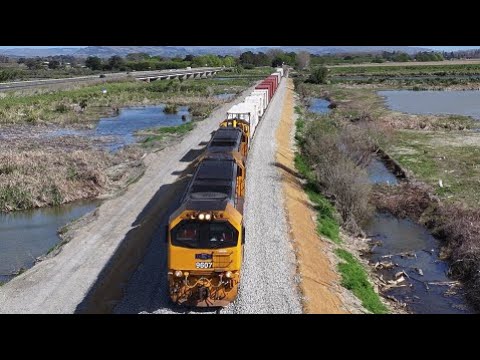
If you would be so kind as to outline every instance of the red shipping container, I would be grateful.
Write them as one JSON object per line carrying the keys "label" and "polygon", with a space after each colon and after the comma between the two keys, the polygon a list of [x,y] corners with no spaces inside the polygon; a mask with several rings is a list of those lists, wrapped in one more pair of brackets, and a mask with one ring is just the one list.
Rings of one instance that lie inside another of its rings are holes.
{"label": "red shipping container", "polygon": [[274,95],[275,93],[277,88],[276,84],[276,80],[271,78],[266,78],[268,79],[264,80],[265,83],[269,83],[272,84],[272,89]]}
{"label": "red shipping container", "polygon": [[268,84],[262,83],[255,87],[255,89],[259,89],[268,90],[268,93],[269,103],[273,95],[273,91],[272,84]]}
{"label": "red shipping container", "polygon": [[267,77],[267,79],[274,79],[276,87],[278,87],[278,77],[273,75],[269,75],[271,76]]}

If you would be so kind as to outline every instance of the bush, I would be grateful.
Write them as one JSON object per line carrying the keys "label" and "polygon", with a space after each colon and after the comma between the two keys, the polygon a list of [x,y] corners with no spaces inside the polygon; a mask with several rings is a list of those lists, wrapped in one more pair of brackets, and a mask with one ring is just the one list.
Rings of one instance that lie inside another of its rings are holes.
{"label": "bush", "polygon": [[167,104],[164,109],[163,111],[167,114],[176,114],[178,110],[176,104]]}
{"label": "bush", "polygon": [[312,168],[315,175],[315,179],[319,187],[326,196],[334,199],[337,208],[343,221],[343,226],[348,230],[354,233],[361,232],[360,226],[368,220],[373,212],[373,208],[369,203],[371,188],[366,171],[362,168],[368,164],[368,156],[372,153],[371,143],[359,140],[361,135],[354,135],[353,130],[348,127],[337,129],[325,121],[312,121],[303,130],[304,142],[300,144],[307,161]]}
{"label": "bush", "polygon": [[326,67],[322,66],[317,68],[316,68],[312,71],[310,76],[308,80],[308,82],[316,84],[324,84],[326,81],[328,73],[328,69]]}
{"label": "bush", "polygon": [[435,233],[446,240],[446,245],[447,253],[451,261],[450,273],[457,278],[464,282],[467,296],[476,308],[480,308],[480,209],[469,209],[451,204],[437,207],[431,216],[432,220],[436,225],[436,229]]}

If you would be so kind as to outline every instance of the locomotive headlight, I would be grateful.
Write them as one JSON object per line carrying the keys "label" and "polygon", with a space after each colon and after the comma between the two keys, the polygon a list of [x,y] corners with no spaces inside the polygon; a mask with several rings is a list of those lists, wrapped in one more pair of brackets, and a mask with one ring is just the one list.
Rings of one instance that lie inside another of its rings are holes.
{"label": "locomotive headlight", "polygon": [[205,218],[205,214],[201,213],[200,213],[198,217],[200,221],[201,220],[204,220]]}
{"label": "locomotive headlight", "polygon": [[174,277],[179,277],[179,278],[183,276],[183,272],[179,270],[178,270],[176,271],[175,271],[174,275],[176,276]]}
{"label": "locomotive headlight", "polygon": [[205,215],[205,219],[208,221],[211,220],[212,217],[210,213],[208,213]]}
{"label": "locomotive headlight", "polygon": [[225,274],[226,277],[228,278],[232,278],[233,274],[231,271],[227,271]]}

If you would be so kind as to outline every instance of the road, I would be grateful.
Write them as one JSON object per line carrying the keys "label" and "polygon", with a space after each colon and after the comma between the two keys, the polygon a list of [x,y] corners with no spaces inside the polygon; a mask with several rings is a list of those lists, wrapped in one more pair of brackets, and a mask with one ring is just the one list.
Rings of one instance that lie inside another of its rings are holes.
{"label": "road", "polygon": [[63,84],[83,82],[105,80],[111,80],[126,79],[129,75],[133,78],[139,78],[161,74],[172,75],[182,75],[196,71],[215,71],[224,70],[221,68],[215,68],[205,67],[203,68],[194,68],[190,70],[178,69],[159,71],[142,71],[126,73],[127,72],[113,73],[107,73],[104,78],[100,78],[99,75],[92,75],[88,76],[54,79],[34,80],[2,83],[0,83],[0,91],[17,90],[19,89],[32,88],[56,84]]}
{"label": "road", "polygon": [[[243,265],[239,296],[235,302],[220,312],[225,313],[301,313],[300,297],[297,290],[298,285],[295,279],[295,255],[290,243],[285,214],[283,207],[281,179],[278,168],[274,165],[276,152],[275,134],[283,106],[285,91],[285,80],[280,86],[257,130],[248,158],[245,212],[246,230],[245,260]],[[115,313],[148,313],[163,314],[186,312],[184,308],[172,306],[168,299],[166,271],[167,273],[166,245],[163,240],[163,225],[153,231],[152,241],[141,264],[130,280],[123,299],[114,310]],[[165,211],[154,218],[157,224],[166,224],[168,214],[179,205],[179,199],[189,179],[176,183],[174,202],[157,204],[158,208]],[[204,309],[195,312],[205,312]]]}

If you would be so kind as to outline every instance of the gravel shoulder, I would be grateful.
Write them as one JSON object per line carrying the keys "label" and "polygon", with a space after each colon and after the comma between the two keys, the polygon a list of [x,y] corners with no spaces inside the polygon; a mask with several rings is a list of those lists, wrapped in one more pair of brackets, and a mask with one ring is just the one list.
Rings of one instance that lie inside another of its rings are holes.
{"label": "gravel shoulder", "polygon": [[294,139],[296,114],[294,114],[293,82],[288,78],[284,107],[276,135],[278,146],[276,157],[278,165],[282,174],[282,185],[285,201],[284,206],[288,218],[289,232],[294,242],[298,263],[298,270],[301,280],[301,288],[303,299],[304,312],[326,314],[347,313],[344,299],[341,294],[340,277],[336,270],[336,262],[333,258],[333,247],[331,243],[319,237],[317,233],[316,214],[296,174],[294,163],[294,152],[295,144]]}
{"label": "gravel shoulder", "polygon": [[[162,222],[157,219],[158,211],[166,213],[168,204],[182,193],[177,181],[193,158],[196,150],[209,140],[211,132],[215,130],[230,106],[241,101],[253,89],[250,88],[234,101],[225,104],[213,112],[210,117],[199,123],[195,129],[179,142],[161,152],[148,154],[144,160],[146,167],[145,175],[137,182],[131,185],[123,195],[105,202],[97,209],[91,222],[76,231],[69,243],[63,246],[59,254],[36,265],[0,288],[0,313],[65,313],[84,312],[88,306],[83,302],[89,295],[98,293],[96,286],[109,287],[107,292],[119,294],[122,290],[123,277],[114,278],[119,269],[111,258],[123,248],[137,246],[138,250],[128,259],[123,259],[131,272],[136,268],[136,260],[143,258],[144,253],[142,250],[155,234]],[[95,312],[107,312],[117,303],[114,297],[105,304],[98,303],[93,308]]]}

